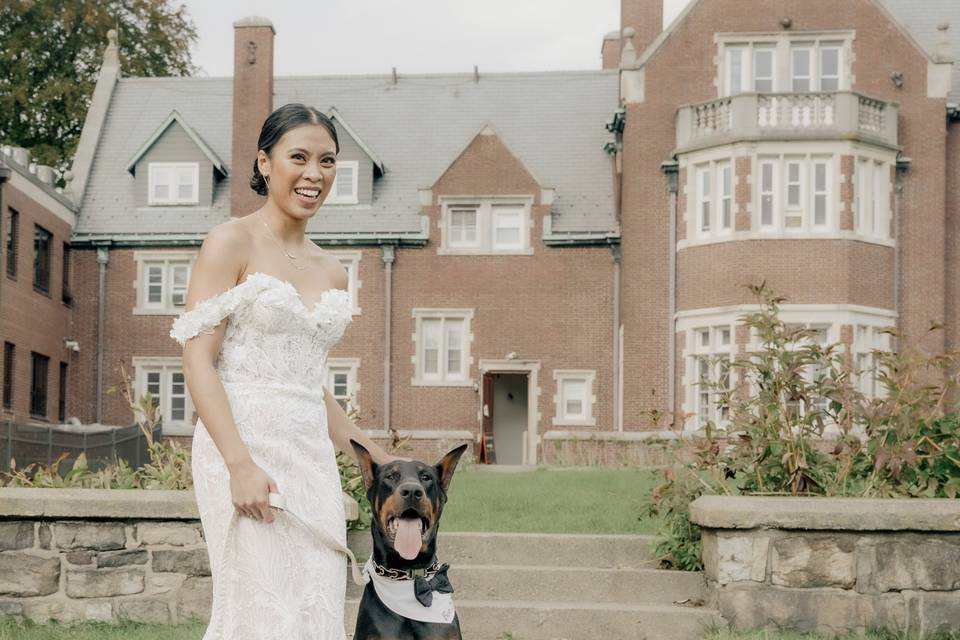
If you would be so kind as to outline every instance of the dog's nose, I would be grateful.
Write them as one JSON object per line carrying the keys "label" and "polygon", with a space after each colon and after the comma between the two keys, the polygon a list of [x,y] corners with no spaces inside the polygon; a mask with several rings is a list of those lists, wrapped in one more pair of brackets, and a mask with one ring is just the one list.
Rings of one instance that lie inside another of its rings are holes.
{"label": "dog's nose", "polygon": [[405,483],[399,487],[399,492],[402,498],[409,499],[412,497],[419,500],[423,498],[425,494],[421,485],[413,483]]}

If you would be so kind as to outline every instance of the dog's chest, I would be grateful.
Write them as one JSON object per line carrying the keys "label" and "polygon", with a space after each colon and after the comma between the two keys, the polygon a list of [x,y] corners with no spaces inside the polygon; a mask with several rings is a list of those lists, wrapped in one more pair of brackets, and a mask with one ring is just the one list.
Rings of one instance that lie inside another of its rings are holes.
{"label": "dog's chest", "polygon": [[451,594],[434,592],[430,606],[424,606],[416,598],[413,580],[392,580],[379,575],[374,569],[369,559],[363,570],[369,576],[377,596],[385,606],[399,616],[416,621],[448,624],[453,622],[456,612]]}

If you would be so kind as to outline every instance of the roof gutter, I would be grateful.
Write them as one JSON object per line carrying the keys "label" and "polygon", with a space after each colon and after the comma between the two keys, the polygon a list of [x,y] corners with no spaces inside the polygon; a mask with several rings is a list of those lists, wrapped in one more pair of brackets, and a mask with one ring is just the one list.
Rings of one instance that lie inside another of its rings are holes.
{"label": "roof gutter", "polygon": [[[203,233],[187,234],[132,234],[128,235],[106,234],[81,234],[71,236],[71,245],[76,248],[108,245],[117,248],[162,247],[197,247],[201,245],[207,234]],[[397,233],[338,233],[334,234],[316,233],[307,233],[308,237],[318,244],[326,246],[381,246],[385,245],[402,246],[424,246],[427,241],[426,235],[421,232]]]}

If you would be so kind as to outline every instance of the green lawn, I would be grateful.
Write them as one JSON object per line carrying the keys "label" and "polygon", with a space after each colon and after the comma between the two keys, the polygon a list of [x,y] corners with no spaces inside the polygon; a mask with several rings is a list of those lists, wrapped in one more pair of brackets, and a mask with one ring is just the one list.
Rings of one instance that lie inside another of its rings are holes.
{"label": "green lawn", "polygon": [[179,626],[127,624],[121,625],[110,625],[103,623],[89,623],[74,625],[64,625],[53,623],[45,625],[35,624],[29,621],[19,622],[9,618],[0,618],[0,640],[200,640],[207,625],[199,623]]}
{"label": "green lawn", "polygon": [[441,531],[627,534],[649,534],[655,532],[657,523],[638,519],[647,495],[656,481],[652,471],[637,469],[590,468],[540,468],[532,471],[509,473],[468,469],[457,471],[453,478],[441,523]]}

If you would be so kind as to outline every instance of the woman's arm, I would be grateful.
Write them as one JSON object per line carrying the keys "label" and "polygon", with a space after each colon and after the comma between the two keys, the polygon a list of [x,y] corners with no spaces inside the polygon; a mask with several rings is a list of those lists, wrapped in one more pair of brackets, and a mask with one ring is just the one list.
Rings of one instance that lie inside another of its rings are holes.
{"label": "woman's arm", "polygon": [[324,400],[327,411],[329,435],[336,448],[347,453],[351,458],[356,459],[356,455],[350,443],[351,439],[362,445],[369,451],[376,464],[384,464],[393,460],[402,458],[390,455],[366,436],[366,434],[353,423],[340,405],[327,389],[323,386]]}
{"label": "woman's arm", "polygon": [[[202,333],[185,342],[182,359],[184,376],[194,405],[208,433],[220,452],[231,476],[231,493],[235,506],[242,513],[267,522],[274,520],[268,502],[268,492],[277,490],[275,483],[254,462],[236,427],[225,390],[215,369],[215,364],[224,338],[226,325],[225,320],[211,333]],[[201,302],[235,286],[244,266],[243,260],[249,253],[249,241],[245,232],[235,224],[225,223],[211,230],[205,240],[192,270],[187,297],[187,309],[191,309]]]}

